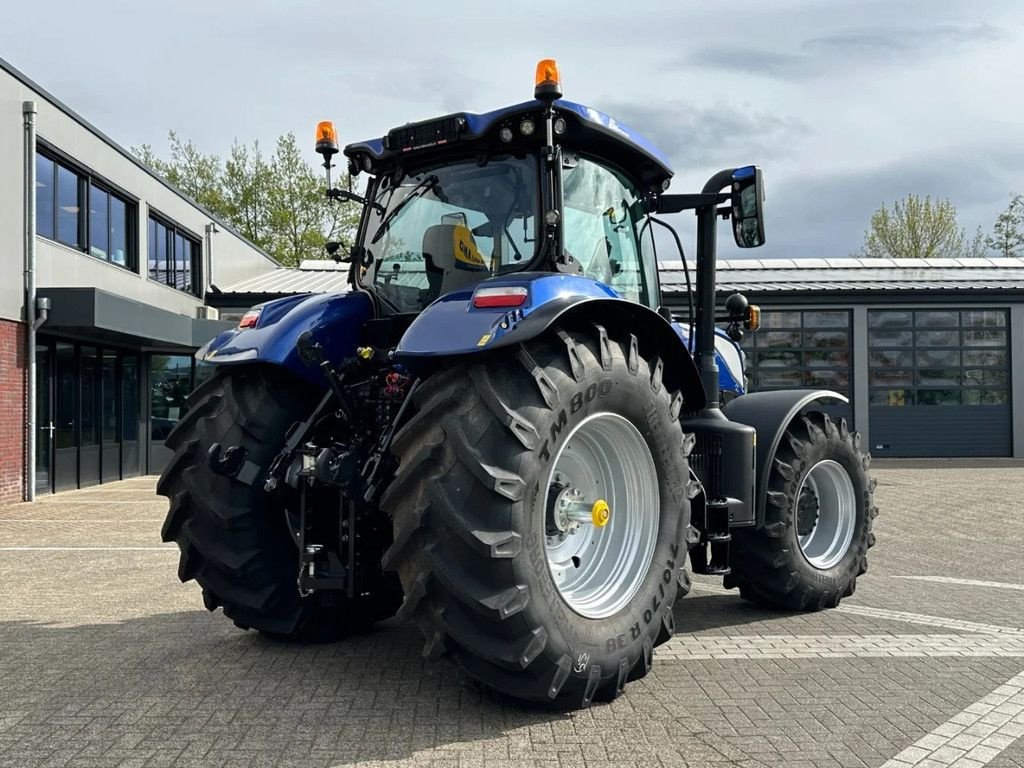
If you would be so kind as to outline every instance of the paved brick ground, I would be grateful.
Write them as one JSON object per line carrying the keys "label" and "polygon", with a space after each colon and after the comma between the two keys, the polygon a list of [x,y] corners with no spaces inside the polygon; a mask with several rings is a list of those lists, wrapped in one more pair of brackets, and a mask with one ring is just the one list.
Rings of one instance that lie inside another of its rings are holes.
{"label": "paved brick ground", "polygon": [[[422,662],[418,634],[410,626],[388,625],[344,643],[314,647],[285,647],[237,630],[222,615],[202,611],[197,587],[176,581],[176,552],[158,541],[165,502],[153,496],[150,477],[0,509],[0,766],[330,766],[355,764],[435,766],[767,766],[844,768],[909,765],[1007,768],[1024,766],[1024,696],[1011,696],[989,716],[992,748],[957,739],[982,701],[1024,670],[1024,591],[997,584],[1024,585],[1024,468],[991,469],[884,469],[877,472],[882,510],[871,567],[847,608],[805,616],[756,609],[704,578],[675,611],[680,635],[660,650],[654,671],[613,704],[569,714],[525,710],[459,681],[449,665]],[[954,578],[953,583],[901,577]],[[914,745],[948,744],[939,751]]]}

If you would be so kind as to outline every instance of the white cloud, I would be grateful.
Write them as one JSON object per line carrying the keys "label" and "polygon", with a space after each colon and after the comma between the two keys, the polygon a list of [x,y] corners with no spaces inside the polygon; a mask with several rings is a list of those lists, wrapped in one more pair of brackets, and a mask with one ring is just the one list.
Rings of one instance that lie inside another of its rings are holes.
{"label": "white cloud", "polygon": [[168,129],[175,129],[209,151],[225,152],[235,137],[269,142],[286,130],[305,138],[319,119],[334,118],[346,141],[381,135],[395,125],[461,109],[481,111],[530,98],[534,61],[547,55],[559,58],[567,96],[610,113],[650,136],[679,164],[674,190],[697,188],[722,165],[755,162],[763,165],[768,185],[769,245],[756,255],[840,256],[858,248],[870,212],[901,189],[947,196],[960,206],[966,226],[989,225],[1018,180],[1024,117],[1018,75],[1024,64],[1024,21],[1018,0],[856,0],[742,0],[709,6],[665,0],[630,6],[604,0],[556,4],[526,0],[501,8],[468,0],[357,5],[329,0],[184,0],[146,3],[51,0],[44,11],[23,2],[5,10],[0,46],[6,58],[124,144],[163,144]]}

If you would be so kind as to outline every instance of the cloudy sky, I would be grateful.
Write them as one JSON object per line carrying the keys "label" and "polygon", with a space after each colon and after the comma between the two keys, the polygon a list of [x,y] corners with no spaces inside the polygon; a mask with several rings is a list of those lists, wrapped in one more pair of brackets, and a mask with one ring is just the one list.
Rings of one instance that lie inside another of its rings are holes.
{"label": "cloudy sky", "polygon": [[[694,190],[720,167],[757,162],[766,171],[768,244],[751,257],[846,256],[860,247],[866,222],[878,205],[911,192],[951,198],[966,229],[989,228],[1012,190],[1024,191],[1024,5],[1018,0],[772,0],[607,2],[422,2],[359,3],[319,0],[130,0],[49,0],[44,20],[33,3],[10,4],[0,31],[0,55],[126,146],[148,143],[164,152],[167,129],[175,129],[207,151],[224,153],[234,138],[269,143],[286,130],[311,139],[316,120],[334,119],[345,142],[380,135],[393,125],[458,110],[483,111],[531,97],[534,62],[550,55],[559,60],[566,97],[607,111],[655,140],[676,164],[673,191]],[[692,233],[691,217],[679,216],[679,228]],[[722,256],[740,256],[730,245]]]}

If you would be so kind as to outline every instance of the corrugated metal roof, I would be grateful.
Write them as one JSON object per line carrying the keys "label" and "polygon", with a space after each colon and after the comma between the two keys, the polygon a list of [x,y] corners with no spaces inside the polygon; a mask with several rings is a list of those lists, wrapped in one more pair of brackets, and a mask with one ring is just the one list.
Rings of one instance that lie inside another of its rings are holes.
{"label": "corrugated metal roof", "polygon": [[[836,259],[745,259],[721,260],[718,264],[718,286],[721,291],[782,292],[959,290],[968,291],[1024,290],[1024,258],[901,259],[848,257]],[[686,290],[682,262],[660,262],[662,288],[667,294]],[[694,264],[690,263],[691,280],[695,277]]]}
{"label": "corrugated metal roof", "polygon": [[[719,289],[723,291],[774,292],[801,291],[889,291],[946,290],[979,291],[1024,290],[1024,258],[910,259],[858,258],[822,259],[745,259],[721,260],[718,264]],[[222,295],[243,294],[282,294],[341,292],[347,291],[348,266],[328,260],[307,260],[297,268],[278,268],[219,289]],[[678,261],[664,261],[659,264],[663,291],[676,294],[686,289],[682,263]],[[695,279],[694,264],[690,263],[691,279]]]}
{"label": "corrugated metal roof", "polygon": [[335,262],[331,260],[303,260],[298,268],[279,268],[250,277],[238,282],[219,288],[219,295],[260,295],[269,294],[292,295],[303,293],[336,293],[347,292],[349,287],[347,283],[349,265]]}

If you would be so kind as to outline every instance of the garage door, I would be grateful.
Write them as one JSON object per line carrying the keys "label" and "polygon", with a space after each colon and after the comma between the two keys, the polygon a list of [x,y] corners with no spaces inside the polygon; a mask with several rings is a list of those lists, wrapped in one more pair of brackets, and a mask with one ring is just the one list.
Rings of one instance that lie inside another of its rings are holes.
{"label": "garage door", "polygon": [[870,310],[868,316],[871,453],[876,456],[925,457],[1009,456],[1012,448],[1008,365],[1007,310],[950,309],[946,310]]}

